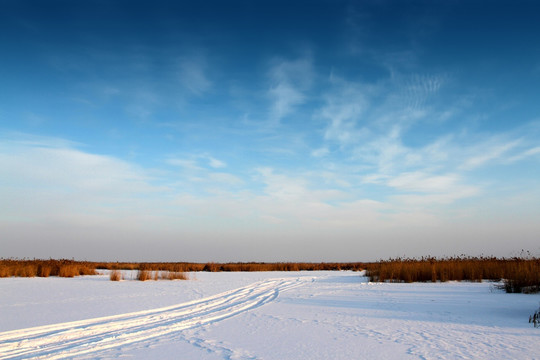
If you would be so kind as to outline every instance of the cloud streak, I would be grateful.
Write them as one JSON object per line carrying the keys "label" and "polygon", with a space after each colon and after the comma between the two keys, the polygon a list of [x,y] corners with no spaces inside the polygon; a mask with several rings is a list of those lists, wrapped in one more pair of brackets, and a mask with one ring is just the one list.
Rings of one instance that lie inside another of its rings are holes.
{"label": "cloud streak", "polygon": [[274,121],[278,122],[292,112],[296,106],[303,104],[307,98],[305,93],[311,86],[314,75],[311,60],[306,58],[294,60],[276,60],[274,65],[270,68],[269,73],[270,87],[267,94],[271,102],[271,117]]}

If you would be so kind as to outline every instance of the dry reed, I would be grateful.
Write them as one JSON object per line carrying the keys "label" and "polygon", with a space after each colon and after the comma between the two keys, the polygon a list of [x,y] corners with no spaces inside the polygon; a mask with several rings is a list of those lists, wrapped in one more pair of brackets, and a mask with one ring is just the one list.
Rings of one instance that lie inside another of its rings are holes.
{"label": "dry reed", "polygon": [[109,275],[110,280],[113,281],[118,281],[123,280],[123,276],[121,271],[119,270],[112,270]]}
{"label": "dry reed", "polygon": [[143,281],[154,279],[182,279],[187,278],[186,272],[207,271],[211,272],[256,271],[281,271],[358,270],[367,269],[371,281],[405,282],[438,281],[460,281],[503,280],[501,288],[508,292],[540,292],[540,258],[519,258],[471,257],[461,256],[444,258],[424,257],[419,259],[403,258],[392,259],[371,263],[300,263],[296,262],[276,263],[251,262],[245,263],[192,263],[182,262],[172,263],[168,262],[152,263],[118,262],[94,262],[67,260],[32,260],[0,259],[0,277],[32,277],[36,276],[45,277],[51,276],[72,277],[82,275],[96,275],[96,269],[123,270],[138,270],[137,279]]}
{"label": "dry reed", "polygon": [[137,276],[137,280],[141,281],[145,281],[153,279],[152,278],[152,272],[147,270],[139,270]]}
{"label": "dry reed", "polygon": [[166,271],[160,274],[162,279],[171,280],[188,280],[188,278],[187,274],[183,272],[173,271]]}
{"label": "dry reed", "polygon": [[368,274],[370,281],[381,282],[409,282],[464,281],[480,281],[484,280],[503,281],[501,288],[508,292],[538,292],[540,288],[540,258],[530,258],[526,259],[520,258],[470,257],[461,256],[437,259],[433,257],[424,257],[419,259],[411,258],[404,258],[391,259],[375,263],[367,264]]}
{"label": "dry reed", "polygon": [[37,277],[35,276],[44,277],[54,276],[65,277],[70,277],[82,275],[95,275],[96,273],[95,267],[92,263],[86,262],[80,262],[72,260],[55,260],[51,259],[47,260],[35,260],[0,259],[0,277]]}

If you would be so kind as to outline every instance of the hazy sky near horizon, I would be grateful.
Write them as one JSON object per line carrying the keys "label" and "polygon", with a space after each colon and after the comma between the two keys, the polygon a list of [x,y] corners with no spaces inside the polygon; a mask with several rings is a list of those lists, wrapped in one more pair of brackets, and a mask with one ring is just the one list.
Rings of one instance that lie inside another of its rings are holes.
{"label": "hazy sky near horizon", "polygon": [[187,261],[366,261],[397,256],[444,255],[518,255],[522,249],[540,256],[540,5],[533,1],[217,1],[23,1],[0,0],[0,257],[59,257],[94,260]]}

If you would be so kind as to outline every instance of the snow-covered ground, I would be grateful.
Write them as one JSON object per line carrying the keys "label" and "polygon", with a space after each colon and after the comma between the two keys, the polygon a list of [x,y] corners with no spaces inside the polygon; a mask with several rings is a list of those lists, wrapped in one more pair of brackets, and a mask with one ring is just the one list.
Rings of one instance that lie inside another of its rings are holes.
{"label": "snow-covered ground", "polygon": [[493,288],[491,283],[380,284],[368,283],[366,278],[352,272],[264,272],[260,273],[196,273],[187,281],[132,281],[110,282],[107,275],[72,278],[16,278],[0,279],[0,359],[63,358],[107,359],[114,358],[157,359],[526,359],[540,359],[540,329],[532,328],[527,319],[539,306],[540,295],[506,294]]}

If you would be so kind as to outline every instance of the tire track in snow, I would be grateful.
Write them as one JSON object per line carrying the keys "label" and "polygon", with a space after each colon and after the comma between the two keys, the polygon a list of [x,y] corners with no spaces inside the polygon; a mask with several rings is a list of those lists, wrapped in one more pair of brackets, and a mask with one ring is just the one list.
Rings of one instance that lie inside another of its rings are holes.
{"label": "tire track in snow", "polygon": [[89,354],[155,338],[172,333],[222,320],[263,305],[275,299],[280,292],[301,285],[302,279],[275,279],[255,283],[248,286],[201,299],[167,307],[125,314],[11,331],[0,333],[0,359],[36,359],[40,358],[59,359]]}

